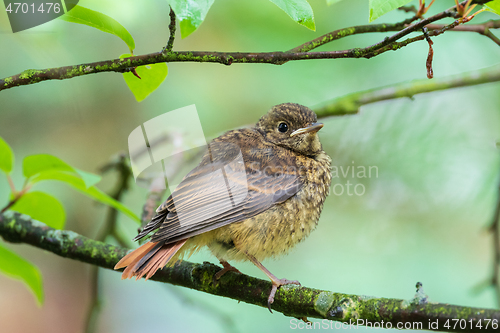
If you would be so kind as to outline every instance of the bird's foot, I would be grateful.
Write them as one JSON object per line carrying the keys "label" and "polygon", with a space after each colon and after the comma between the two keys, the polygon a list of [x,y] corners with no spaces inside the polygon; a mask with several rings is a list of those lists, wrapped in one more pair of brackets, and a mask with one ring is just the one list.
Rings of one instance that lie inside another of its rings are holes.
{"label": "bird's foot", "polygon": [[223,268],[215,274],[213,278],[213,282],[214,286],[217,285],[218,281],[226,272],[231,271],[241,274],[241,273],[238,269],[231,265],[226,261],[220,260],[221,265],[222,263]]}
{"label": "bird's foot", "polygon": [[272,314],[271,305],[274,301],[274,297],[276,293],[278,288],[282,286],[282,285],[293,284],[301,286],[300,282],[296,281],[297,280],[278,279],[274,279],[270,282],[272,282],[272,288],[268,298],[268,309]]}

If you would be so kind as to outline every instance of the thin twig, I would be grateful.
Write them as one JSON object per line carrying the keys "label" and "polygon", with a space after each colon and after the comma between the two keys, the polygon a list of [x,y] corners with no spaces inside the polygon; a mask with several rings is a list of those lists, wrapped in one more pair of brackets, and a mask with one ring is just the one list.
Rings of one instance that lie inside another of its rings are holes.
{"label": "thin twig", "polygon": [[170,8],[170,12],[169,14],[170,18],[169,31],[169,39],[166,46],[163,48],[162,53],[164,53],[172,51],[175,37],[176,27],[176,16],[172,8]]}
{"label": "thin twig", "polygon": [[[427,38],[423,33],[422,35],[416,37],[410,38],[400,42],[394,42],[390,44],[365,55],[364,57],[368,59],[381,54],[382,53],[392,50],[396,50],[408,45],[414,42],[424,40]],[[457,19],[452,23],[444,26],[439,30],[433,30],[426,35],[430,36],[437,36],[447,31],[452,29],[466,21],[465,19]],[[371,47],[363,49],[363,51],[371,49]],[[419,22],[423,22],[423,20]]]}
{"label": "thin twig", "polygon": [[13,192],[14,197],[8,203],[4,208],[0,210],[0,214],[3,213],[12,207],[23,195],[31,189],[32,185],[28,184],[25,184],[22,190],[18,192],[17,191]]}
{"label": "thin twig", "polygon": [[417,17],[415,16],[401,22],[393,24],[383,24],[367,25],[355,26],[336,30],[323,35],[315,39],[287,51],[288,53],[307,52],[311,50],[326,44],[335,40],[354,35],[358,34],[367,33],[379,32],[398,31],[400,30],[417,19]]}
{"label": "thin twig", "polygon": [[[453,7],[449,9],[428,18],[420,20],[414,24],[410,25],[391,36],[384,39],[384,40],[364,49],[368,53],[373,51],[380,50],[389,45],[394,43],[398,40],[407,35],[415,31],[420,30],[426,25],[431,23],[442,19],[448,17],[455,17],[456,13]],[[406,41],[411,40],[411,38]]]}
{"label": "thin twig", "polygon": [[13,206],[17,200],[15,199],[11,200],[10,200],[6,206],[0,210],[0,214],[6,212],[9,208]]}
{"label": "thin twig", "polygon": [[4,212],[12,206],[17,200],[17,191],[13,182],[12,178],[8,173],[6,176],[11,192],[11,194],[15,197],[11,200],[10,200],[6,206],[0,210],[0,214]]}
{"label": "thin twig", "polygon": [[199,300],[194,300],[187,295],[176,287],[170,285],[166,285],[170,293],[174,294],[177,299],[184,304],[188,304],[192,307],[197,308],[213,317],[216,317],[220,322],[222,327],[229,333],[233,333],[237,332],[237,328],[234,320],[232,316],[226,314],[221,312],[214,308],[213,304],[207,304]]}
{"label": "thin twig", "polygon": [[[492,33],[490,29],[500,29],[500,20],[491,20],[481,24],[458,25],[449,31],[464,31],[475,32],[488,37],[493,41],[500,46],[500,39]],[[430,30],[439,30],[441,29],[446,25],[436,24],[429,24],[425,26]]]}
{"label": "thin twig", "polygon": [[17,191],[14,184],[12,177],[8,174],[7,173],[6,177],[12,194],[15,194]]}

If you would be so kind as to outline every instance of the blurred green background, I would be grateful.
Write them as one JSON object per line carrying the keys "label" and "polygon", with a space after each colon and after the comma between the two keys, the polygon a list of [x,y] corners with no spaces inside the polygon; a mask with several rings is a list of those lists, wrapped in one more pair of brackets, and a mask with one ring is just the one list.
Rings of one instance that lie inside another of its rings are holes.
{"label": "blurred green background", "polygon": [[[330,194],[316,231],[284,258],[263,262],[276,276],[299,280],[305,286],[347,293],[410,299],[419,280],[431,301],[479,307],[497,307],[493,288],[476,289],[492,276],[493,246],[491,234],[487,231],[494,209],[500,170],[499,153],[495,145],[500,138],[500,82],[427,94],[365,106],[359,115],[325,118],[320,137],[335,166],[377,166],[378,178],[334,178],[334,184],[362,183],[366,190],[363,196]],[[295,61],[284,65],[168,63],[169,74],[158,90],[138,104],[119,73],[105,73],[15,88],[0,92],[0,134],[14,149],[17,164],[14,176],[18,189],[21,185],[21,161],[24,155],[50,153],[80,169],[95,172],[117,153],[127,150],[127,135],[143,122],[168,111],[195,103],[206,137],[214,137],[227,130],[256,122],[273,104],[295,102],[311,107],[348,93],[426,77],[425,64],[429,45],[422,41],[371,59],[354,59]],[[222,332],[289,332],[291,318],[252,305],[151,281],[121,281],[119,272],[101,271],[103,300],[98,332]],[[309,0],[316,16],[316,33],[293,22],[284,12],[267,0],[216,0],[200,28],[185,40],[176,39],[173,50],[236,51],[284,51],[335,29],[368,23],[368,0],[349,0],[328,7],[325,0]],[[89,301],[89,265],[59,257],[26,245],[6,245],[38,266],[44,275],[45,304],[40,308],[24,284],[0,275],[0,330],[4,332],[81,332]],[[88,27],[57,20],[23,32],[12,34],[4,10],[0,11],[0,77],[12,76],[26,69],[56,67],[116,58],[129,50],[117,37]],[[128,29],[136,40],[136,55],[160,51],[168,39],[168,4],[164,1],[111,1],[83,0],[78,4],[110,15]],[[434,39],[434,76],[439,78],[498,64],[499,46],[479,34],[449,32]],[[66,228],[94,238],[108,209],[61,184],[36,185],[62,200],[67,213]],[[382,34],[368,34],[342,39],[319,50],[333,50],[367,46],[384,38]],[[134,185],[124,202],[139,215],[147,191]],[[132,239],[138,226],[125,216],[120,216],[120,230]],[[375,23],[400,21],[410,14],[394,11],[378,19]],[[0,207],[8,200],[8,184],[4,176],[0,177]],[[265,278],[251,263],[236,265],[243,273]],[[116,176],[107,174],[99,187],[108,191],[114,187]],[[431,14],[452,6],[453,0],[439,1],[432,7]],[[206,250],[189,260],[218,262]],[[475,22],[494,18],[491,13],[476,17]]]}

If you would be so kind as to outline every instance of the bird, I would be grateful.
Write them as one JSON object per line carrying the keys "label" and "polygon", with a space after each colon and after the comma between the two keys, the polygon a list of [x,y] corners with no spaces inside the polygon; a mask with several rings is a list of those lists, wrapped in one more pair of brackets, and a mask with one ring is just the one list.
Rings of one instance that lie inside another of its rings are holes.
{"label": "bird", "polygon": [[251,260],[271,281],[272,286],[268,299],[269,310],[279,287],[288,284],[300,285],[299,281],[277,278],[260,263],[267,258],[276,258],[287,253],[298,243],[306,238],[317,225],[325,200],[330,191],[331,177],[331,159],[323,149],[317,133],[324,125],[317,121],[317,115],[308,107],[293,103],[284,103],[275,106],[262,116],[254,127],[232,130],[212,140],[198,165],[186,175],[164,203],[157,208],[156,214],[136,237],[134,241],[150,237],[146,243],[126,255],[116,264],[115,269],[125,268],[122,274],[122,279],[135,277],[149,279],[160,269],[196,252],[206,246],[224,267],[214,275],[214,284],[228,271],[241,272],[228,262]]}

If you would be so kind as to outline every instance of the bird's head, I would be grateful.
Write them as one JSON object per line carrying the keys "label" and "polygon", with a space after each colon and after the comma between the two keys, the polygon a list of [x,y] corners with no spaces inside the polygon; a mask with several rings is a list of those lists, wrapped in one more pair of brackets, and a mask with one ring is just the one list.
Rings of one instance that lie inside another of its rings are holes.
{"label": "bird's head", "polygon": [[294,103],[284,103],[275,106],[265,115],[261,117],[256,126],[263,134],[268,141],[308,156],[314,156],[321,152],[322,148],[317,132],[323,127],[323,123],[318,123],[316,114],[310,108]]}

